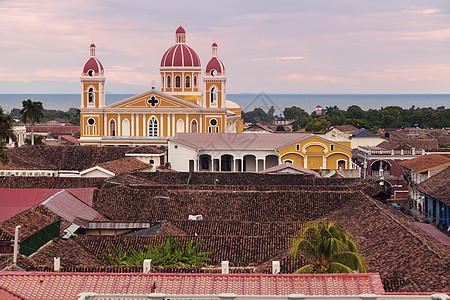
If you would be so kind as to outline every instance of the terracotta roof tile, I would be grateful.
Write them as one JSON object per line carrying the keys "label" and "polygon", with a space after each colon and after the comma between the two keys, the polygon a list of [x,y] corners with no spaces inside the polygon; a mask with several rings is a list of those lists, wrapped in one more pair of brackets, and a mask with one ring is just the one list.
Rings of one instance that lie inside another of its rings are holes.
{"label": "terracotta roof tile", "polygon": [[48,209],[42,206],[38,206],[21,213],[0,223],[0,229],[12,236],[14,236],[15,228],[18,225],[22,226],[19,231],[19,239],[22,240],[35,233],[58,220],[60,218]]}
{"label": "terracotta roof tile", "polygon": [[450,206],[450,192],[449,188],[450,184],[450,167],[445,168],[445,169],[431,177],[427,179],[415,187],[420,191],[435,199],[439,200],[448,206]]}
{"label": "terracotta roof tile", "polygon": [[256,274],[144,274],[107,274],[79,273],[5,272],[0,274],[0,285],[12,292],[29,299],[75,299],[78,293],[83,292],[105,293],[150,294],[154,283],[156,287],[155,292],[171,295],[196,295],[231,293],[242,295],[283,295],[294,294],[317,295],[338,295],[383,294],[384,290],[379,275],[371,273],[365,274],[320,274],[316,275]]}
{"label": "terracotta roof tile", "polygon": [[286,163],[284,163],[259,172],[260,173],[275,173],[278,171],[279,171],[290,168],[297,171],[308,175],[312,175],[316,177],[321,177],[320,174],[314,171],[298,166],[294,164]]}
{"label": "terracotta roof tile", "polygon": [[[139,147],[117,146],[98,147],[92,146],[74,146],[67,145],[63,146],[25,146],[6,150],[7,154],[11,162],[7,165],[0,164],[0,170],[26,170],[84,170],[90,168],[98,164],[122,158],[124,158],[126,153],[130,153],[130,151],[140,151]],[[147,153],[153,150],[150,149],[157,149],[153,152],[159,153],[164,150],[154,147],[145,147],[141,150]]]}
{"label": "terracotta roof tile", "polygon": [[402,166],[415,171],[419,173],[436,168],[445,166],[450,164],[450,158],[441,155],[435,154],[431,154],[429,155],[424,155],[408,160],[403,161],[398,164],[402,165]]}
{"label": "terracotta roof tile", "polygon": [[148,164],[134,158],[130,157],[125,157],[127,158],[123,158],[116,160],[110,161],[99,164],[97,166],[112,172],[112,173],[117,174],[125,173],[143,170],[148,169],[152,166]]}

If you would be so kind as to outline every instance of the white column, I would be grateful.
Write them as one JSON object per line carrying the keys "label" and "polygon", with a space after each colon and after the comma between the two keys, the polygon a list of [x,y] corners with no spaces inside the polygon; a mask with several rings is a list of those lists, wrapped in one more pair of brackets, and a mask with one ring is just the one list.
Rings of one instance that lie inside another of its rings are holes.
{"label": "white column", "polygon": [[118,113],[117,131],[117,136],[122,136],[121,123],[121,115],[122,114]]}
{"label": "white column", "polygon": [[167,127],[168,136],[172,136],[171,127],[171,115],[169,114],[167,114],[167,125],[168,129]]}
{"label": "white column", "polygon": [[160,132],[159,136],[164,136],[163,131],[163,114],[160,114],[160,119],[159,134]]}
{"label": "white column", "polygon": [[201,133],[203,132],[203,116],[204,115],[200,114],[199,121],[199,127],[198,132]]}
{"label": "white column", "polygon": [[135,123],[136,132],[135,133],[136,136],[139,136],[139,114],[136,114]]}
{"label": "white column", "polygon": [[135,136],[135,114],[131,114],[131,136]]}
{"label": "white column", "polygon": [[103,115],[104,119],[104,123],[103,134],[105,136],[109,136],[108,132],[107,119],[107,113],[104,113]]}
{"label": "white column", "polygon": [[189,114],[186,114],[186,120],[185,131],[186,133],[190,132],[189,116]]}
{"label": "white column", "polygon": [[175,124],[175,114],[172,114],[172,136],[176,135],[175,134],[176,129]]}
{"label": "white column", "polygon": [[143,114],[143,132],[142,134],[144,137],[147,136],[146,125],[146,114]]}

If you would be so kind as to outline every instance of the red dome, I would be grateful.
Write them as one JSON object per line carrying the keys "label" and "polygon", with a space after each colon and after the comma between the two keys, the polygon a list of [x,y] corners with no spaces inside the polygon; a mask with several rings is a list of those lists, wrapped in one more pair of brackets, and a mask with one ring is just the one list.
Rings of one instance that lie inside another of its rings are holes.
{"label": "red dome", "polygon": [[94,43],[93,43],[89,46],[92,47],[96,47]]}
{"label": "red dome", "polygon": [[[167,50],[164,54],[161,61],[161,67],[201,67],[200,59],[196,52],[188,46],[184,44],[176,44]],[[183,27],[181,27],[181,25],[179,29]]]}
{"label": "red dome", "polygon": [[212,47],[218,47],[217,43],[214,42],[212,45]]}
{"label": "red dome", "polygon": [[185,31],[183,27],[181,26],[180,25],[176,31],[176,34],[183,33],[185,33]]}
{"label": "red dome", "polygon": [[83,73],[88,73],[89,70],[93,70],[96,73],[103,73],[104,70],[102,65],[98,60],[96,57],[91,57],[85,64],[83,69]]}
{"label": "red dome", "polygon": [[212,57],[214,58],[211,58],[206,67],[206,73],[210,73],[212,70],[216,70],[218,74],[224,74],[225,72],[225,68],[222,62],[216,57]]}

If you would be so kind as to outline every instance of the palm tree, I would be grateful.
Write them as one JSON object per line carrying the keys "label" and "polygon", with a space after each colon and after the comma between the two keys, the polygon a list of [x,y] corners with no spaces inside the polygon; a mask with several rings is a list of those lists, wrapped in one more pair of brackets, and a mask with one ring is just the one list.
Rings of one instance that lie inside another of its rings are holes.
{"label": "palm tree", "polygon": [[4,114],[3,110],[0,106],[0,160],[3,164],[7,164],[9,160],[7,155],[4,151],[5,147],[5,142],[9,139],[13,139],[11,140],[15,141],[15,136],[12,129],[12,125],[13,121],[10,115]]}
{"label": "palm tree", "polygon": [[346,230],[341,228],[333,222],[326,223],[324,222],[310,222],[305,225],[294,239],[291,248],[292,255],[296,260],[300,254],[310,263],[294,272],[298,274],[313,273],[317,274],[322,273],[354,273],[352,272],[366,273],[367,271],[365,260],[359,253],[359,245]]}
{"label": "palm tree", "polygon": [[41,102],[33,102],[32,100],[28,99],[29,100],[25,100],[21,103],[23,104],[23,109],[19,112],[22,116],[22,120],[25,124],[28,121],[30,121],[31,129],[31,145],[34,145],[34,125],[36,121],[38,123],[42,120],[43,116],[43,110],[44,110],[43,106]]}

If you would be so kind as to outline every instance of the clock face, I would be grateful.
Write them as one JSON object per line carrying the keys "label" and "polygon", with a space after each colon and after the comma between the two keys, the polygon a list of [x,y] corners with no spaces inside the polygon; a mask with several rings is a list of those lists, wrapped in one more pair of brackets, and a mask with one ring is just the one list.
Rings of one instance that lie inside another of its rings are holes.
{"label": "clock face", "polygon": [[218,122],[217,121],[216,119],[211,119],[210,121],[210,125],[215,126],[216,126]]}
{"label": "clock face", "polygon": [[94,125],[95,124],[95,120],[93,118],[89,118],[88,120],[88,124],[90,125]]}
{"label": "clock face", "polygon": [[212,76],[216,76],[217,74],[217,72],[214,68],[213,71],[212,69],[210,73],[211,75]]}
{"label": "clock face", "polygon": [[94,71],[93,70],[89,70],[88,73],[89,76],[93,76],[94,75]]}

